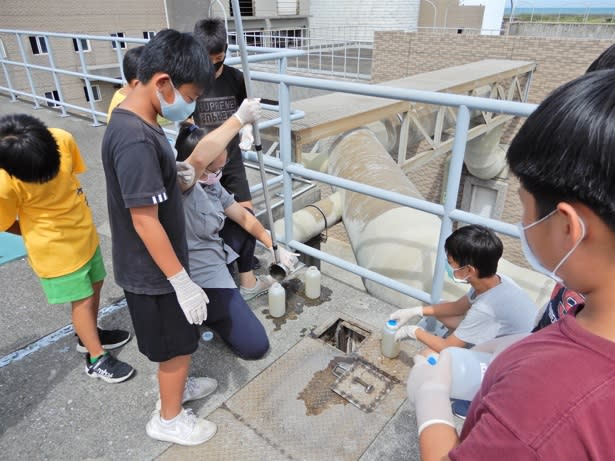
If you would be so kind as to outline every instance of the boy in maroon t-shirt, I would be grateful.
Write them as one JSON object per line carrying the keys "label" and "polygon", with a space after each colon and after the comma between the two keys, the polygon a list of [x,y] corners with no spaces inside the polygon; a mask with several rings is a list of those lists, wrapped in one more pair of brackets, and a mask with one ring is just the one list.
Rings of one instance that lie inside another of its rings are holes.
{"label": "boy in maroon t-shirt", "polygon": [[523,209],[520,233],[526,257],[532,266],[585,297],[584,308],[512,345],[496,357],[487,370],[480,390],[471,406],[460,437],[456,433],[449,403],[451,378],[450,355],[444,350],[437,365],[422,364],[414,367],[408,381],[408,393],[416,408],[422,459],[482,460],[507,459],[611,460],[615,445],[612,435],[612,418],[615,408],[615,287],[612,281],[615,275],[615,182],[615,70],[590,73],[555,90],[527,120],[511,144],[507,156],[510,168],[521,183],[519,194]]}

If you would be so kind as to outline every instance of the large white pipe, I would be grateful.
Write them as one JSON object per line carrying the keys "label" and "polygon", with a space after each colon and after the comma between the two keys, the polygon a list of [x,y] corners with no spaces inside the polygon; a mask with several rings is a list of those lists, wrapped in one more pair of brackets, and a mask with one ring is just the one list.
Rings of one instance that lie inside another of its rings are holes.
{"label": "large white pipe", "polygon": [[[353,192],[343,190],[343,221],[358,263],[361,266],[430,293],[440,224],[440,219],[434,215]],[[329,160],[329,170],[330,174],[415,197],[421,198],[420,193],[393,160],[374,133],[366,129],[360,129],[341,137],[332,147]],[[398,306],[405,307],[418,303],[414,299],[365,279],[365,287],[372,295]],[[454,293],[460,296],[463,291],[453,288]],[[452,294],[449,286],[446,294]]]}

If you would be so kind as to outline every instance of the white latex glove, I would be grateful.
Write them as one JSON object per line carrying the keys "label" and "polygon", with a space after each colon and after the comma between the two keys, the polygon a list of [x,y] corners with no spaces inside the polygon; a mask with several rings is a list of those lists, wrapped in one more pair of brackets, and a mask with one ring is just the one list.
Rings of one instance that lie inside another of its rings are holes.
{"label": "white latex glove", "polygon": [[238,110],[232,115],[236,117],[242,126],[247,124],[256,122],[261,116],[261,110],[260,98],[254,98],[250,99],[244,99]]}
{"label": "white latex glove", "polygon": [[209,300],[203,289],[191,280],[184,268],[180,272],[168,278],[176,293],[177,298],[181,308],[187,320],[191,324],[201,324],[207,317],[207,304]]}
{"label": "white latex glove", "polygon": [[426,360],[420,361],[411,369],[407,385],[407,389],[409,401],[414,404],[417,420],[418,431],[419,435],[425,428],[435,424],[445,424],[455,428],[450,402],[451,376],[450,356],[445,348],[440,355],[436,365],[432,365]]}
{"label": "white latex glove", "polygon": [[[298,253],[294,253],[288,250],[279,244],[278,246],[279,263],[283,265],[284,267],[288,269],[288,273],[292,273],[295,269],[295,267],[298,262]],[[275,256],[273,253],[273,248],[269,248],[270,251],[275,262]]]}
{"label": "white latex glove", "polygon": [[401,327],[396,331],[395,336],[395,340],[398,341],[408,338],[415,339],[416,341],[416,331],[419,329],[423,330],[424,329],[417,325],[406,325]]}
{"label": "white latex glove", "polygon": [[246,124],[239,130],[240,140],[239,147],[242,151],[246,151],[250,150],[254,142],[253,131],[253,124]]}
{"label": "white latex glove", "polygon": [[423,316],[423,309],[422,305],[421,306],[402,309],[397,310],[390,315],[389,319],[396,320],[398,324],[402,325],[406,323],[411,319],[416,316]]}
{"label": "white latex glove", "polygon": [[184,191],[190,188],[194,184],[196,179],[194,167],[186,162],[180,162],[176,162],[177,172],[177,177],[181,190]]}

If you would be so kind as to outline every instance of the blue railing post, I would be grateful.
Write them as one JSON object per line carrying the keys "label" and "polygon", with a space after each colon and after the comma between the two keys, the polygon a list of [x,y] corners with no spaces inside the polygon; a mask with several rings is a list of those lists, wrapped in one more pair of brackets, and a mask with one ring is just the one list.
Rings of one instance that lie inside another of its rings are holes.
{"label": "blue railing post", "polygon": [[[290,112],[291,114],[289,85],[282,83],[279,86],[279,108],[281,121],[279,129],[280,149],[280,159],[283,165],[283,182],[284,204],[284,222],[285,226],[284,241],[289,243],[293,238],[293,221],[292,178],[287,168],[291,160],[292,153],[291,130],[291,123]],[[279,66],[280,74],[286,74],[287,61],[285,57],[279,60]]]}
{"label": "blue railing post", "polygon": [[35,108],[39,110],[40,106],[38,101],[35,84],[34,83],[29,65],[30,64],[25,51],[22,40],[21,36],[17,31],[16,38],[18,46],[24,65],[25,72],[29,83],[34,104]]}
{"label": "blue railing post", "polygon": [[463,105],[458,108],[454,143],[448,172],[444,204],[444,214],[442,218],[433,278],[431,294],[431,300],[432,304],[440,302],[442,294],[444,273],[444,263],[446,256],[444,252],[444,245],[446,238],[452,233],[452,220],[449,215],[456,209],[456,205],[461,177],[467,140],[467,134],[470,122],[470,111],[467,106]]}
{"label": "blue railing post", "polygon": [[74,40],[76,40],[80,62],[83,74],[87,74],[83,78],[85,83],[88,96],[92,119],[93,121],[92,126],[100,126],[101,124],[98,120],[96,113],[96,108],[93,91],[89,77],[87,77],[88,72],[81,40],[82,40],[79,36]]}
{"label": "blue railing post", "polygon": [[64,104],[64,98],[60,80],[56,71],[57,69],[53,51],[50,41],[47,36],[43,36],[47,47],[49,64],[52,69],[52,74],[56,91],[58,92],[58,96],[61,103],[60,105],[61,109],[61,117],[68,117]]}

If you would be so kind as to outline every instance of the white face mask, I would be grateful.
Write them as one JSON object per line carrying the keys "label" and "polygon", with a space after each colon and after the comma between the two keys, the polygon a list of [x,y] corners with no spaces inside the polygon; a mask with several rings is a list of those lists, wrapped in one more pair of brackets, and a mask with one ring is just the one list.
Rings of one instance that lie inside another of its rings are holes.
{"label": "white face mask", "polygon": [[160,102],[161,114],[165,119],[176,122],[180,122],[185,120],[194,112],[196,105],[196,100],[190,103],[186,102],[177,88],[170,82],[174,92],[174,98],[172,103],[167,103],[160,91],[157,91],[157,96]]}
{"label": "white face mask", "polygon": [[540,219],[524,227],[521,222],[517,224],[520,234],[520,238],[523,252],[525,257],[533,269],[553,279],[558,283],[563,283],[563,279],[556,274],[556,273],[576,249],[584,238],[586,233],[586,229],[583,220],[579,218],[582,231],[581,237],[563,257],[552,271],[543,266],[534,253],[529,244],[525,232],[526,230],[539,224],[555,214],[557,210],[553,210],[552,212]]}
{"label": "white face mask", "polygon": [[455,269],[453,269],[451,265],[446,260],[445,262],[445,268],[446,272],[450,279],[457,283],[464,283],[468,284],[469,283],[467,279],[468,277],[461,279],[454,276],[455,272],[463,268],[467,266],[465,266]]}

